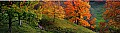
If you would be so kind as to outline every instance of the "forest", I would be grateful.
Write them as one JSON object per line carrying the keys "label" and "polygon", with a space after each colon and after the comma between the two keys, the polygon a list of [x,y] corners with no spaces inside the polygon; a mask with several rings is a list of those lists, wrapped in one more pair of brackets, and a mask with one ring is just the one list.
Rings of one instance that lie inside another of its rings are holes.
{"label": "forest", "polygon": [[102,1],[97,1],[81,0],[73,0],[69,1],[71,0],[61,1],[55,1],[45,0],[43,1],[0,1],[0,33],[120,33],[120,1],[108,1],[110,0]]}

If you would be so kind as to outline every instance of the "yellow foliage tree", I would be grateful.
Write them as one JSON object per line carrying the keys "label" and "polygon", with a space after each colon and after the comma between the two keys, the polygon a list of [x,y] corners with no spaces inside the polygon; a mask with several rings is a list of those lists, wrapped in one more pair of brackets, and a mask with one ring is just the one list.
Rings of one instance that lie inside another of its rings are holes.
{"label": "yellow foliage tree", "polygon": [[45,1],[43,5],[42,6],[42,10],[43,8],[42,13],[43,14],[45,14],[49,16],[50,17],[54,17],[59,19],[63,19],[65,15],[63,14],[65,14],[64,11],[63,7],[61,5],[60,7],[60,2],[49,1]]}

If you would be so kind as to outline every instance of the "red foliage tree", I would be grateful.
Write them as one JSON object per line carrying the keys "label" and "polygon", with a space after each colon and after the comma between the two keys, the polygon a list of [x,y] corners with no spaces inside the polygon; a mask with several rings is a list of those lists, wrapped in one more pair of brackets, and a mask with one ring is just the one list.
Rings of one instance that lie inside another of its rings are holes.
{"label": "red foliage tree", "polygon": [[[105,28],[105,30],[103,31],[104,32],[104,31],[108,31],[108,29],[110,26],[114,26],[115,28],[120,28],[120,2],[119,1],[108,0],[106,1],[106,5],[105,6],[106,7],[106,11],[103,13],[103,17],[105,20],[108,20],[108,23],[107,24],[109,24],[107,25],[108,28]],[[102,31],[101,32],[102,32]]]}
{"label": "red foliage tree", "polygon": [[[120,4],[119,0],[117,3],[117,1],[113,1],[107,0],[106,3],[106,7],[105,5],[106,9],[106,10],[103,14],[103,16],[105,20],[109,20],[108,24],[111,25],[113,25],[117,27],[120,27]],[[115,24],[116,22],[117,24],[117,25]],[[119,25],[118,25],[118,24],[119,24]]]}

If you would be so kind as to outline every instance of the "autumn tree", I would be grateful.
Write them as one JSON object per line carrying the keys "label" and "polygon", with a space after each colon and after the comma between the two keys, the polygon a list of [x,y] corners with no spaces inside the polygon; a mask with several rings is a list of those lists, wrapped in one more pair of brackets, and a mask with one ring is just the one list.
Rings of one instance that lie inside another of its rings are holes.
{"label": "autumn tree", "polygon": [[[84,1],[80,0],[76,1],[67,1],[63,3],[66,5],[65,10],[66,17],[65,15],[66,19],[67,19],[72,22],[83,26],[90,26],[90,24],[88,23],[89,22],[85,20],[89,20],[91,16],[89,9],[90,7],[89,2]],[[84,18],[85,16],[86,18],[87,19]]]}
{"label": "autumn tree", "polygon": [[62,6],[60,6],[60,2],[58,1],[44,1],[44,4],[42,6],[42,10],[43,8],[42,13],[43,14],[44,14],[50,17],[54,18],[63,19],[65,15],[63,14],[65,14],[64,10]]}
{"label": "autumn tree", "polygon": [[[110,1],[110,0],[106,1],[106,6],[105,7],[106,7],[106,11],[103,13],[103,17],[105,20],[110,20],[108,22],[110,25],[115,25],[116,27],[120,27],[120,23],[119,22],[120,22],[120,2],[117,2],[117,1]],[[116,25],[117,24],[117,25]],[[119,24],[119,25],[118,25]]]}
{"label": "autumn tree", "polygon": [[[106,6],[106,10],[103,14],[103,18],[106,20],[108,20],[107,24],[109,25],[106,27],[111,27],[120,28],[120,2],[118,1],[107,0],[106,3],[105,8]],[[117,30],[116,32],[118,32]]]}

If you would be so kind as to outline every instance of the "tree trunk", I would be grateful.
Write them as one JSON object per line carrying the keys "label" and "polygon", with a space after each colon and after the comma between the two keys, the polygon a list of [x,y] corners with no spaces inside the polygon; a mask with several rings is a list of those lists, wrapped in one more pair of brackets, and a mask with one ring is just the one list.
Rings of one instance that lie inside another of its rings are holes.
{"label": "tree trunk", "polygon": [[8,13],[9,19],[9,33],[11,33],[11,29],[12,27],[11,28],[12,22],[11,21],[12,17],[11,19],[11,13]]}
{"label": "tree trunk", "polygon": [[18,13],[18,21],[20,26],[21,26],[20,15]]}

